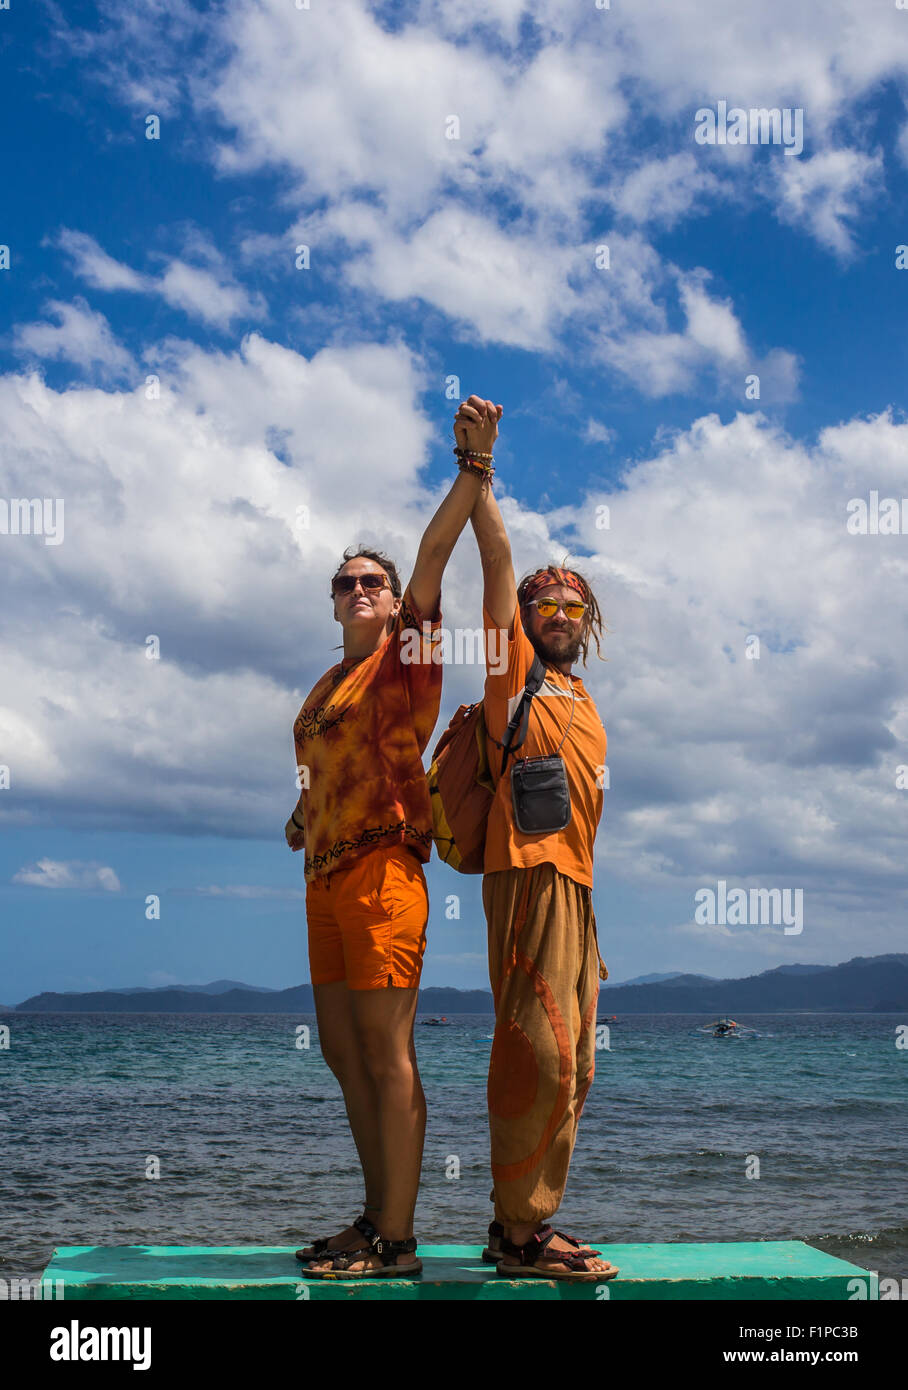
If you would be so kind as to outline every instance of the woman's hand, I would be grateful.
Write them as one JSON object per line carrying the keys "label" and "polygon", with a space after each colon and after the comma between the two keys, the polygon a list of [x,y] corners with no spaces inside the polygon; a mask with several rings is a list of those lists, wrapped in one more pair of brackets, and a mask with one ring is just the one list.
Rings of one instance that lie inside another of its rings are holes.
{"label": "woman's hand", "polygon": [[304,830],[293,820],[292,814],[285,826],[285,836],[290,849],[295,852],[304,848]]}
{"label": "woman's hand", "polygon": [[503,406],[494,404],[489,400],[484,400],[477,395],[471,395],[467,401],[461,403],[455,418],[454,427],[455,437],[459,447],[473,449],[479,452],[491,453],[493,445],[498,435],[498,425],[503,413]]}

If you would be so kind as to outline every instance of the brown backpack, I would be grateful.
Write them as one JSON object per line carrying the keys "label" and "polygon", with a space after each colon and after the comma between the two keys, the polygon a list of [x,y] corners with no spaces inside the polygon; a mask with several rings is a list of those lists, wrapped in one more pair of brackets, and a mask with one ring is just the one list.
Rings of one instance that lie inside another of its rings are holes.
{"label": "brown backpack", "polygon": [[505,770],[508,756],[525,741],[532,698],[544,680],[546,666],[536,654],[523,692],[500,745],[489,735],[485,724],[482,701],[459,707],[434,750],[427,778],[432,809],[433,837],[440,859],[461,873],[483,873],[487,821],[496,787],[489,763],[489,741],[502,748],[501,776]]}

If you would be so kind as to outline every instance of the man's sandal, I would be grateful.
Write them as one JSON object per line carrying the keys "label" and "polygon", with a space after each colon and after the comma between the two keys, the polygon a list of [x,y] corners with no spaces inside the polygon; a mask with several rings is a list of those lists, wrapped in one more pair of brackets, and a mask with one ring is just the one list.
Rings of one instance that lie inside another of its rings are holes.
{"label": "man's sandal", "polygon": [[[368,1243],[356,1248],[334,1253],[329,1251],[322,1258],[331,1258],[331,1266],[325,1269],[308,1268],[305,1272],[305,1278],[342,1279],[354,1279],[388,1277],[407,1277],[422,1272],[422,1261],[417,1259],[403,1265],[395,1262],[398,1255],[405,1254],[414,1255],[419,1246],[414,1236],[405,1240],[393,1241],[383,1237],[364,1217],[355,1223]],[[349,1265],[371,1254],[376,1255],[384,1261],[390,1259],[391,1263],[383,1263],[378,1267],[369,1267],[359,1270],[350,1270]]]}
{"label": "man's sandal", "polygon": [[[501,1222],[493,1220],[488,1227],[489,1240],[487,1246],[482,1250],[481,1258],[484,1263],[498,1264],[502,1258],[502,1241],[504,1237],[504,1228]],[[582,1246],[573,1238],[561,1232],[554,1233],[575,1247],[575,1250],[585,1254],[597,1255],[598,1252],[587,1246]]]}
{"label": "man's sandal", "polygon": [[496,1265],[502,1257],[502,1241],[505,1236],[505,1228],[499,1220],[492,1220],[488,1224],[488,1244],[481,1256],[486,1265]]}
{"label": "man's sandal", "polygon": [[[333,1255],[341,1251],[329,1249],[329,1242],[333,1237],[318,1238],[310,1245],[297,1250],[294,1257],[303,1262],[324,1258],[328,1255]],[[350,1223],[363,1235],[367,1235],[361,1223],[370,1224],[364,1210],[364,1214]]]}
{"label": "man's sandal", "polygon": [[[544,1225],[521,1247],[503,1238],[500,1245],[505,1258],[498,1263],[497,1272],[500,1276],[521,1277],[594,1282],[601,1282],[615,1277],[619,1271],[614,1265],[604,1270],[597,1270],[589,1268],[591,1259],[606,1259],[599,1252],[581,1247],[575,1239],[553,1230],[550,1226]],[[556,1235],[576,1248],[569,1251],[545,1250]],[[563,1270],[537,1265],[541,1256],[566,1266]]]}

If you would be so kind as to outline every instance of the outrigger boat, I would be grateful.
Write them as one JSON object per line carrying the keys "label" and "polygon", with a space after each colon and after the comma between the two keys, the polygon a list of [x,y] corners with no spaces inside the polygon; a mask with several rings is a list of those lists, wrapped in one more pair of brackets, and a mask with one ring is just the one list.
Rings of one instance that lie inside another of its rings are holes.
{"label": "outrigger boat", "polygon": [[744,1038],[757,1037],[761,1036],[752,1028],[739,1024],[728,1016],[715,1019],[712,1023],[694,1030],[697,1034],[708,1034],[715,1038],[725,1038],[733,1037]]}

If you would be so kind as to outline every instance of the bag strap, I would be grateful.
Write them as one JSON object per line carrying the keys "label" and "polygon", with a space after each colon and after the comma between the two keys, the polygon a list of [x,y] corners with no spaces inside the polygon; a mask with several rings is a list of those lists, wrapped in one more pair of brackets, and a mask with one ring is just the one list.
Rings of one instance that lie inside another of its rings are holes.
{"label": "bag strap", "polygon": [[525,741],[527,735],[532,698],[541,686],[545,678],[546,666],[535,652],[534,658],[529,671],[524,690],[507,727],[501,745],[503,752],[500,776],[505,774],[508,756]]}
{"label": "bag strap", "polygon": [[572,701],[570,718],[564,734],[556,752],[555,756],[559,755],[569,732],[573,720],[575,704],[575,691],[572,679],[571,686],[571,695]]}

